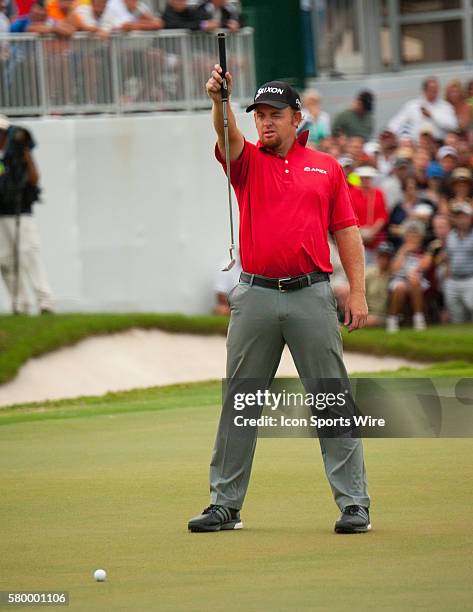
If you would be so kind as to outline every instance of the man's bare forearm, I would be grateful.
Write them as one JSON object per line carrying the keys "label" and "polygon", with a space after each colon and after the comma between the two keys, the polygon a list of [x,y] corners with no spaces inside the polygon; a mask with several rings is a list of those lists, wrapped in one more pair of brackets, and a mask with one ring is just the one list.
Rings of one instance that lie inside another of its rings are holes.
{"label": "man's bare forearm", "polygon": [[[237,126],[236,119],[229,100],[227,107],[228,111],[228,128],[230,151],[230,157],[231,161],[237,160],[242,151],[244,144],[244,138]],[[223,103],[218,101],[213,101],[212,114],[213,123],[218,139],[218,145],[221,155],[225,157],[224,119],[223,121]]]}
{"label": "man's bare forearm", "polygon": [[358,226],[352,226],[333,232],[337,245],[341,262],[348,279],[351,293],[365,293],[365,278],[364,251],[360,232]]}

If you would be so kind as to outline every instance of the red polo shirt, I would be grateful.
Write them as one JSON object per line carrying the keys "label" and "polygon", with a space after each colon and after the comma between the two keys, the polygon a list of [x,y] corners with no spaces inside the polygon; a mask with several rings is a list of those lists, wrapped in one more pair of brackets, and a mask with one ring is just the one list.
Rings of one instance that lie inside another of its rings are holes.
{"label": "red polo shirt", "polygon": [[[244,271],[269,277],[286,277],[299,275],[317,270],[332,272],[328,239],[328,231],[333,232],[349,226],[358,225],[358,220],[353,210],[346,180],[342,168],[334,158],[326,154],[306,148],[308,132],[303,132],[284,158],[266,149],[259,142],[255,145],[245,140],[244,148],[239,158],[231,163],[231,181],[237,197],[240,214],[240,228],[239,235],[241,263]],[[226,172],[226,165],[217,145],[215,149],[216,156]]]}
{"label": "red polo shirt", "polygon": [[[372,188],[365,190],[354,186],[350,186],[350,192],[354,211],[359,221],[360,227],[370,227],[381,218],[386,224],[389,219],[389,215],[387,208],[384,194],[379,188]],[[374,250],[379,244],[385,240],[387,235],[383,229],[376,234],[371,242],[364,247],[369,250]]]}

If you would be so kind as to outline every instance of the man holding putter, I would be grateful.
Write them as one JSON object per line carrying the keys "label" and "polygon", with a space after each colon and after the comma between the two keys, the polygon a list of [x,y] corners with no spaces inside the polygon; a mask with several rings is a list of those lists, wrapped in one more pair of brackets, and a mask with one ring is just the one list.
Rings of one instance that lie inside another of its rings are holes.
{"label": "man holding putter", "polygon": [[[301,379],[347,379],[338,324],[336,301],[329,282],[329,275],[332,271],[327,232],[333,233],[350,286],[350,294],[346,301],[345,322],[350,332],[365,326],[368,312],[365,296],[363,246],[342,168],[331,156],[306,148],[307,132],[297,137],[296,132],[301,119],[301,105],[298,93],[287,83],[273,80],[259,88],[247,112],[253,111],[259,140],[256,145],[248,143],[237,126],[235,117],[228,103],[228,139],[231,179],[238,201],[240,213],[240,254],[243,271],[239,283],[229,294],[231,314],[227,342],[227,380],[259,379],[271,382],[277,370],[284,345],[288,345]],[[211,505],[188,522],[188,529],[193,532],[207,532],[243,528],[240,513],[248,486],[257,437],[256,428],[238,436],[228,425],[228,416],[233,410],[233,404],[226,395],[210,467]],[[358,533],[370,530],[369,505],[362,442],[358,437],[319,438],[326,474],[341,515],[335,526],[336,533]],[[224,76],[230,101],[233,77],[216,65],[206,85],[207,92],[212,101],[213,124],[217,135],[216,156],[226,172],[224,130],[221,89]]]}

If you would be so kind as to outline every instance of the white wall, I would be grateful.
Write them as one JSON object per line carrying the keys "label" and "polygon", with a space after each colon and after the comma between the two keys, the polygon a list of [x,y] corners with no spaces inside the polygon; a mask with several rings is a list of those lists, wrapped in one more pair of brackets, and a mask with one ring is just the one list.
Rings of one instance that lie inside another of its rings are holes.
{"label": "white wall", "polygon": [[[198,313],[209,312],[213,300],[212,289],[216,272],[228,256],[229,230],[225,174],[213,157],[214,138],[209,112],[188,114],[179,113],[118,117],[40,119],[16,122],[31,128],[38,144],[35,154],[42,178],[44,204],[36,204],[35,214],[41,233],[43,255],[59,311],[148,311]],[[250,140],[256,140],[252,117],[243,113],[237,117],[241,129]],[[3,285],[0,289],[0,307],[4,312],[10,308]]]}

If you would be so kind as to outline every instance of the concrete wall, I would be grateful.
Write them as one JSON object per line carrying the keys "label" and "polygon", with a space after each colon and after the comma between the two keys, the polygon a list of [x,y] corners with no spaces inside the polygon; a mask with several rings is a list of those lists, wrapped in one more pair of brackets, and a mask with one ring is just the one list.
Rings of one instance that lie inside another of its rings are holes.
{"label": "concrete wall", "polygon": [[[44,259],[59,311],[148,311],[202,313],[210,311],[213,297],[212,289],[216,272],[228,256],[229,230],[225,175],[213,156],[214,137],[209,112],[188,114],[180,113],[118,117],[40,119],[17,122],[32,129],[38,144],[35,154],[42,178],[44,204],[36,204],[35,214],[40,229]],[[238,120],[243,131],[253,142],[256,136],[251,117],[242,113]],[[4,312],[10,308],[3,285],[0,289],[0,307]]]}
{"label": "concrete wall", "polygon": [[386,73],[355,78],[337,79],[314,79],[310,81],[309,85],[319,90],[322,95],[322,108],[328,112],[333,118],[337,112],[349,107],[354,96],[363,89],[370,89],[376,95],[375,122],[377,133],[383,129],[391,118],[408,99],[419,97],[422,80],[431,75],[437,76],[442,85],[453,79],[457,78],[464,82],[473,79],[473,69],[463,65],[446,65],[431,70],[426,68],[405,70],[400,74],[392,73]]}

